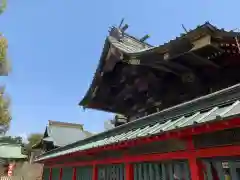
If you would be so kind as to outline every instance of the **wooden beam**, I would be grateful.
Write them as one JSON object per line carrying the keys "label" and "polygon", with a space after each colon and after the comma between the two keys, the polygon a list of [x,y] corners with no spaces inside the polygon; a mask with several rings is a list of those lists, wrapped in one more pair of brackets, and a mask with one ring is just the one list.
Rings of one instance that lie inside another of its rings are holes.
{"label": "wooden beam", "polygon": [[240,156],[240,145],[230,145],[228,146],[219,147],[211,148],[201,149],[195,152],[195,156],[203,158],[221,157]]}
{"label": "wooden beam", "polygon": [[185,73],[187,72],[191,72],[193,73],[192,69],[191,69],[188,67],[182,64],[175,62],[171,62],[171,60],[169,60],[168,63],[164,63],[166,67],[167,67],[173,70],[173,71],[178,73],[179,74]]}
{"label": "wooden beam", "polygon": [[199,49],[208,45],[211,44],[211,36],[209,35],[205,35],[207,36],[204,36],[192,42],[194,46],[193,47],[191,50],[194,50]]}
{"label": "wooden beam", "polygon": [[171,59],[167,60],[168,61],[161,59],[155,58],[153,59],[148,59],[145,61],[141,61],[141,65],[150,67],[155,69],[162,70],[164,72],[168,72],[168,73],[170,72],[176,75],[179,75],[181,71],[182,73],[184,70],[184,72],[188,71],[188,72],[192,71],[192,70],[185,66],[178,63],[172,62],[171,63]]}
{"label": "wooden beam", "polygon": [[49,164],[45,166],[47,167],[60,167],[87,166],[92,165],[94,166],[94,170],[93,174],[96,174],[97,170],[97,165],[117,164],[120,163],[127,163],[150,162],[162,161],[173,160],[185,160],[195,158],[195,159],[204,158],[228,157],[239,156],[240,156],[240,145],[231,145],[233,146],[212,147],[211,148],[199,149],[190,151],[188,150],[184,151],[180,151],[165,153],[160,154],[160,153],[149,154],[135,155],[126,155],[119,158],[107,158],[103,160],[97,160],[85,162],[73,162],[61,164]]}
{"label": "wooden beam", "polygon": [[164,55],[158,54],[155,54],[151,55],[146,55],[140,59],[140,61],[139,65],[146,66],[162,71],[162,72],[171,73],[178,75],[178,72],[174,69],[168,66],[169,64],[168,60],[164,60]]}
{"label": "wooden beam", "polygon": [[151,67],[151,68],[159,70],[163,72],[175,74],[175,75],[179,76],[179,73],[174,71],[175,70],[172,70],[169,68],[163,65],[157,64],[153,65],[141,64],[143,65]]}
{"label": "wooden beam", "polygon": [[191,55],[197,59],[195,60],[201,61],[206,64],[209,65],[210,65],[216,68],[220,68],[220,66],[219,66],[213,62],[203,57],[197,55],[191,52]]}
{"label": "wooden beam", "polygon": [[50,164],[45,166],[48,167],[60,167],[81,166],[87,166],[95,164],[98,165],[116,164],[121,163],[132,163],[143,162],[147,160],[149,162],[157,161],[174,160],[180,160],[187,159],[188,157],[188,153],[186,152],[170,152],[172,153],[156,154],[149,154],[134,156],[124,156],[120,158],[107,158],[103,160],[92,161],[86,162],[73,162],[61,164]]}

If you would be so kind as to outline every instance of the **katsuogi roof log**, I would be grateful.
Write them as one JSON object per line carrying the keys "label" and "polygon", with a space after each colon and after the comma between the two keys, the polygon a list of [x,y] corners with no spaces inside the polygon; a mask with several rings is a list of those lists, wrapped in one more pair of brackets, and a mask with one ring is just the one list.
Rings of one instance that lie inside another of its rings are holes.
{"label": "katsuogi roof log", "polygon": [[91,85],[87,93],[79,104],[85,108],[91,108],[118,113],[130,116],[147,112],[151,113],[173,105],[223,88],[240,81],[240,76],[237,70],[240,64],[236,59],[239,57],[239,52],[236,39],[238,33],[230,31],[221,30],[207,22],[206,23],[169,42],[159,46],[152,46],[144,41],[150,36],[147,35],[142,38],[138,39],[130,35],[125,32],[127,25],[122,28],[112,27],[109,32],[109,36],[106,38],[105,43],[98,67]]}

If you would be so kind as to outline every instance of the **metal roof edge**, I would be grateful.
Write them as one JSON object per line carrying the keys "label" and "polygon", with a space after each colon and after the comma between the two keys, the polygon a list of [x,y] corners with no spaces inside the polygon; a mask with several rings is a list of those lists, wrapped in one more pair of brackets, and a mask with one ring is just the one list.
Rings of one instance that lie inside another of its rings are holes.
{"label": "metal roof edge", "polygon": [[59,121],[49,120],[49,126],[61,127],[74,128],[81,130],[83,129],[83,124],[76,123],[66,122]]}
{"label": "metal roof edge", "polygon": [[49,151],[38,157],[39,158],[53,153],[62,151],[91,142],[104,138],[111,135],[112,134],[116,134],[116,132],[120,132],[126,129],[130,129],[140,125],[148,123],[149,124],[154,121],[157,117],[162,116],[164,121],[165,119],[166,121],[166,114],[169,113],[169,117],[174,117],[173,112],[174,112],[179,115],[182,115],[185,111],[185,113],[189,113],[202,109],[206,109],[214,106],[221,105],[225,103],[229,103],[240,98],[240,83],[235,85],[208,95],[200,97],[190,101],[168,108],[156,113],[140,118],[134,121],[128,123],[100,133],[92,136],[83,140],[79,141],[76,142],[63,147],[58,148],[51,151]]}

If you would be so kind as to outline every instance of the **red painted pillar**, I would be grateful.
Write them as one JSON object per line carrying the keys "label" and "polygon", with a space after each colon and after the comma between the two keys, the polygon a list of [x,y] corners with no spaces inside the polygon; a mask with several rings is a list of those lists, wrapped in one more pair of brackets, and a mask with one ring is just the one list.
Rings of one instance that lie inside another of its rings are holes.
{"label": "red painted pillar", "polygon": [[201,163],[199,160],[194,157],[190,157],[192,158],[189,158],[190,171],[191,175],[191,179],[194,180],[204,180],[204,176]]}
{"label": "red painted pillar", "polygon": [[125,166],[125,172],[126,180],[133,180],[134,179],[133,168],[133,164],[129,163],[126,163]]}
{"label": "red painted pillar", "polygon": [[76,180],[76,168],[73,168],[73,173],[72,180]]}
{"label": "red painted pillar", "polygon": [[64,169],[60,168],[60,173],[59,180],[62,180],[63,170]]}
{"label": "red painted pillar", "polygon": [[98,180],[98,169],[96,163],[95,165],[94,163],[93,168],[92,180]]}
{"label": "red painted pillar", "polygon": [[187,139],[187,151],[189,152],[190,158],[188,159],[189,163],[190,169],[191,180],[204,180],[204,176],[201,162],[195,155],[194,150],[195,152],[195,149],[192,137]]}
{"label": "red painted pillar", "polygon": [[52,168],[50,168],[49,176],[49,180],[52,180]]}

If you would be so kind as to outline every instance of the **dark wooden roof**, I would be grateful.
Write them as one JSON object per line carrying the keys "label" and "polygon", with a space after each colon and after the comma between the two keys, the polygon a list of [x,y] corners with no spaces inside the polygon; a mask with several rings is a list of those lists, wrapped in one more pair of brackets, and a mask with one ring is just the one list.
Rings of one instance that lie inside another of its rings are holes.
{"label": "dark wooden roof", "polygon": [[155,47],[130,35],[115,27],[112,27],[106,40],[100,60],[91,85],[86,94],[79,104],[85,108],[90,108],[123,114],[128,116],[132,116],[138,112],[146,112],[146,108],[159,107],[160,110],[169,106],[200,96],[236,83],[239,79],[226,76],[226,84],[222,84],[219,80],[227,68],[232,60],[227,63],[222,60],[239,54],[235,38],[238,34],[235,32],[229,32],[218,28],[207,22],[206,23],[162,45]]}

